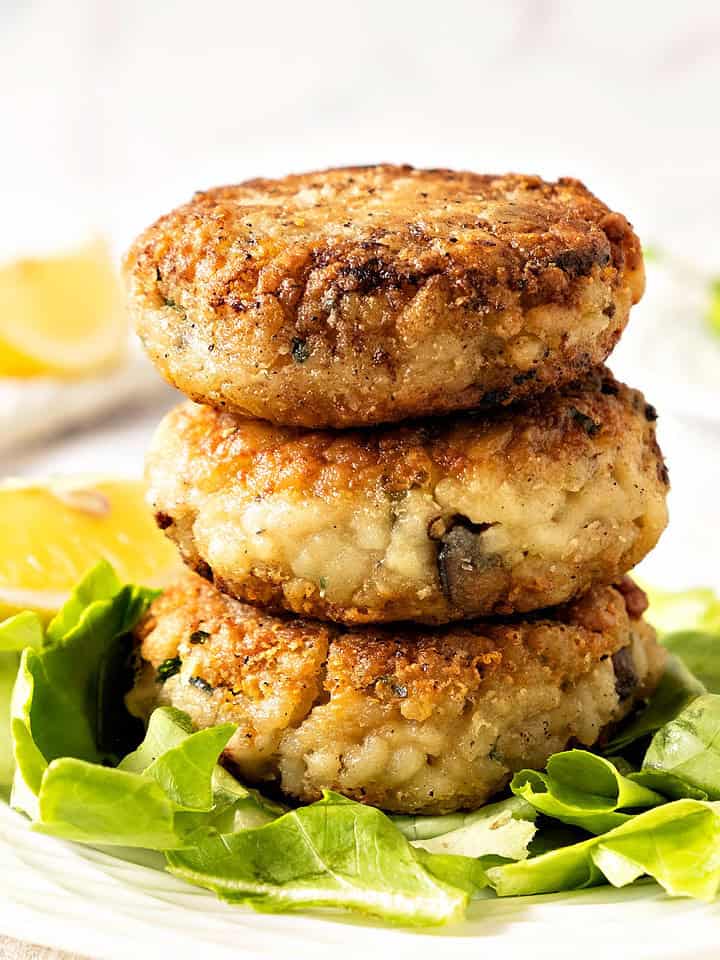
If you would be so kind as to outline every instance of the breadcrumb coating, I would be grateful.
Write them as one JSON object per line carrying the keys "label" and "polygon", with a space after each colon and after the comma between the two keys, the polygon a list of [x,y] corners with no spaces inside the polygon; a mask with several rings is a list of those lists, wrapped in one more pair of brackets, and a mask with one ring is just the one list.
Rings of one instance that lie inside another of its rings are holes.
{"label": "breadcrumb coating", "polygon": [[640,242],[624,217],[608,208],[575,179],[552,182],[518,174],[492,175],[380,165],[315,172],[272,180],[256,180],[197,193],[191,201],[158,220],[138,238],[126,259],[130,310],[147,352],[166,378],[190,398],[243,415],[289,425],[344,428],[446,413],[487,403],[507,402],[573,380],[608,357],[645,285]]}
{"label": "breadcrumb coating", "polygon": [[[541,768],[549,756],[572,742],[589,747],[655,687],[665,659],[651,627],[643,621],[644,595],[628,580],[620,587],[597,587],[572,604],[529,618],[486,623],[476,622],[438,629],[407,625],[396,628],[346,628],[301,619],[270,616],[230,598],[190,572],[157,600],[136,630],[139,662],[137,685],[127,700],[132,712],[146,717],[154,706],[167,703],[186,711],[199,729],[228,720],[239,725],[226,750],[225,761],[250,782],[276,781],[287,795],[312,802],[327,788],[390,811],[436,813],[477,807],[504,786],[515,771],[523,767]],[[163,681],[163,663],[177,659],[178,672]]]}

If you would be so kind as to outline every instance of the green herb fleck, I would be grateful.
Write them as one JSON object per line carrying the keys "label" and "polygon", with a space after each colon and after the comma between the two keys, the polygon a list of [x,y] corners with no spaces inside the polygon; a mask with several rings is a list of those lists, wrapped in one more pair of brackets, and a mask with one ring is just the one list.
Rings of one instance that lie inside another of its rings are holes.
{"label": "green herb fleck", "polygon": [[497,739],[490,749],[488,755],[489,759],[495,762],[504,762],[504,758],[502,754],[498,748],[498,741]]}
{"label": "green herb fleck", "polygon": [[570,407],[570,415],[586,433],[589,437],[593,437],[599,433],[602,425],[596,422],[589,416],[583,413],[574,407]]}
{"label": "green herb fleck", "polygon": [[197,645],[198,644],[203,644],[210,638],[210,634],[204,630],[198,629],[191,634],[189,639],[191,644]]}
{"label": "green herb fleck", "polygon": [[291,351],[293,359],[296,363],[304,363],[310,357],[310,351],[306,340],[299,338],[293,338],[292,342]]}
{"label": "green herb fleck", "polygon": [[156,673],[156,682],[163,683],[180,671],[182,664],[181,659],[178,657],[165,659],[158,667]]}
{"label": "green herb fleck", "polygon": [[643,257],[646,262],[660,262],[663,258],[663,252],[656,245],[643,246]]}
{"label": "green herb fleck", "polygon": [[326,594],[328,584],[327,580],[323,575],[319,579],[319,587],[320,597],[324,598]]}
{"label": "green herb fleck", "polygon": [[208,682],[202,678],[198,676],[192,676],[189,680],[190,684],[203,691],[206,693],[212,693],[214,688]]}

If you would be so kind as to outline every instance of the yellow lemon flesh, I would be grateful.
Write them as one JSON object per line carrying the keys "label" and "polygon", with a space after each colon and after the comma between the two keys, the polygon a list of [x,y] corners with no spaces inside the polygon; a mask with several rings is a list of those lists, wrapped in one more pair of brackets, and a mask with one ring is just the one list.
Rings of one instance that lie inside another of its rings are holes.
{"label": "yellow lemon flesh", "polygon": [[79,377],[111,366],[122,358],[128,340],[128,330],[117,273],[105,244],[98,242],[75,252],[50,258],[26,259],[0,266],[0,377],[33,377],[38,376]]}
{"label": "yellow lemon flesh", "polygon": [[46,619],[55,613],[79,578],[102,557],[114,566],[120,580],[150,586],[163,586],[178,572],[181,564],[175,549],[158,529],[144,500],[144,486],[141,481],[69,478],[41,484],[8,480],[0,484],[0,620],[24,609],[32,609]]}

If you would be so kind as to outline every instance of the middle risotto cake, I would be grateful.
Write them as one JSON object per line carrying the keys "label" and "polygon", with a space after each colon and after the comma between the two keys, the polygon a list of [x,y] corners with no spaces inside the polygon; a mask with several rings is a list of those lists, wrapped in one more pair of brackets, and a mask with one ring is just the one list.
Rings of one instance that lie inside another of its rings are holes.
{"label": "middle risotto cake", "polygon": [[341,432],[301,430],[237,417],[188,402],[166,415],[146,460],[149,495],[158,523],[178,545],[187,564],[233,597],[265,608],[351,624],[403,620],[432,624],[488,615],[531,611],[566,602],[594,585],[615,582],[653,548],[666,524],[667,471],[655,439],[655,412],[640,393],[616,382],[604,368],[573,385],[514,406],[399,425]]}
{"label": "middle risotto cake", "polygon": [[127,702],[132,712],[146,718],[155,705],[171,705],[187,712],[198,729],[229,721],[238,724],[223,757],[249,782],[277,781],[284,793],[304,801],[315,801],[326,788],[390,811],[440,813],[476,807],[505,786],[512,774],[523,767],[542,768],[550,755],[573,743],[590,746],[655,688],[666,656],[643,618],[645,595],[626,578],[618,587],[595,587],[574,603],[534,616],[502,622],[476,622],[439,628],[413,626],[348,628],[299,618],[271,616],[227,596],[190,572],[155,601],[136,631],[138,647],[138,681]]}

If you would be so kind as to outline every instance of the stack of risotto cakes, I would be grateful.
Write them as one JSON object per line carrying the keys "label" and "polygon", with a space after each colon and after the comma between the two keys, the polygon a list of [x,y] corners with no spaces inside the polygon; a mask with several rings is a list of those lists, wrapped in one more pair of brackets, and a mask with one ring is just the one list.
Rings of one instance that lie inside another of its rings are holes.
{"label": "stack of risotto cakes", "polygon": [[505,786],[515,770],[542,767],[549,755],[571,744],[592,746],[654,689],[663,667],[663,652],[644,617],[645,595],[624,575],[654,547],[666,523],[667,472],[655,438],[655,411],[638,392],[616,381],[604,364],[644,289],[640,243],[623,215],[611,211],[576,180],[484,175],[383,165],[260,180],[203,192],[147,229],[127,256],[130,305],[140,337],[162,374],[192,399],[165,416],[147,458],[148,494],[159,525],[176,544],[190,571],[159,598],[138,630],[139,669],[130,707],[143,716],[159,703],[184,709],[199,728],[230,720],[238,725],[224,758],[247,783],[275,782],[286,796],[312,802],[325,787],[392,812],[438,813],[475,808]]}

